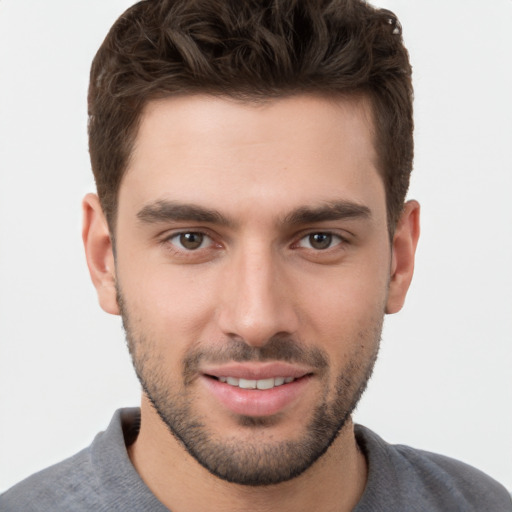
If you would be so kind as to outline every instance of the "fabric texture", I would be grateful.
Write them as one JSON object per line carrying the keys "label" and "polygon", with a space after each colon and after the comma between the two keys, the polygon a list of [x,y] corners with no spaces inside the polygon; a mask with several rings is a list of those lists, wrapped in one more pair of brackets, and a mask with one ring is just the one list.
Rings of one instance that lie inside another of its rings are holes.
{"label": "fabric texture", "polygon": [[[163,512],[169,511],[151,492],[141,479],[129,460],[126,448],[136,438],[140,424],[140,409],[121,409],[116,412],[107,430],[97,435],[90,447],[62,462],[35,474],[11,488],[0,496],[0,512],[82,512],[86,511]],[[476,469],[450,458],[418,450],[405,446],[388,444],[367,428],[356,425],[356,436],[359,444],[368,461],[368,481],[364,494],[353,512],[433,512],[437,511],[464,512],[512,512],[512,498],[500,484]]]}

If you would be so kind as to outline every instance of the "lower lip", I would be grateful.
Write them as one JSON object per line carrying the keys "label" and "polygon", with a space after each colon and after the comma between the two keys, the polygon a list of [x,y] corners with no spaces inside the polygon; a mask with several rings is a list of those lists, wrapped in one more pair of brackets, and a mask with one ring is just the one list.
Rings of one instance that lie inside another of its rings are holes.
{"label": "lower lip", "polygon": [[223,405],[232,412],[239,415],[258,417],[270,416],[282,412],[287,408],[293,405],[304,392],[306,387],[311,380],[311,376],[306,376],[289,383],[266,390],[244,389],[230,385],[209,377],[203,376],[202,380],[208,389],[218,400]]}

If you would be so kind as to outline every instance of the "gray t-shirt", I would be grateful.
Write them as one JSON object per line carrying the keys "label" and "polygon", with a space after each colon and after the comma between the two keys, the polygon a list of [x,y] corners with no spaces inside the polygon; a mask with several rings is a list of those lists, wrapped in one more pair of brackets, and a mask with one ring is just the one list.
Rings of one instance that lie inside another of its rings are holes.
{"label": "gray t-shirt", "polygon": [[[140,424],[140,411],[136,409],[121,409],[116,412],[107,430],[97,435],[90,447],[62,462],[35,474],[16,485],[0,496],[0,512],[80,512],[87,511],[104,512],[109,511],[130,512],[134,511],[168,512],[167,508],[158,501],[141,479],[129,460],[126,448],[136,438]],[[512,512],[512,501],[510,495],[500,484],[481,472],[467,465],[449,458],[399,445],[390,445],[365,427],[356,426],[357,440],[367,459],[369,471],[366,489],[354,512],[432,512],[436,511],[463,512]]]}

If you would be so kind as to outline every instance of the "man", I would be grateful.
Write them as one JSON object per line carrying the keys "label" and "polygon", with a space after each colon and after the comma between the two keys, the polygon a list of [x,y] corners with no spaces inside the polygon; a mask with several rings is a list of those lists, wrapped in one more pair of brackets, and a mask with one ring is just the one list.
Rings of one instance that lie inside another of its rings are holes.
{"label": "man", "polygon": [[394,15],[358,2],[277,1],[273,2],[184,1],[139,2],[116,22],[93,62],[89,98],[91,159],[99,194],[85,197],[83,236],[89,268],[103,310],[123,317],[130,352],[144,391],[140,410],[118,411],[109,428],[82,453],[19,484],[0,498],[2,510],[329,510],[512,510],[511,499],[501,486],[478,471],[445,457],[387,444],[365,427],[354,427],[350,416],[365,388],[376,359],[384,315],[401,309],[412,275],[419,230],[419,206],[414,200],[404,204],[412,163],[412,91],[408,59]]}

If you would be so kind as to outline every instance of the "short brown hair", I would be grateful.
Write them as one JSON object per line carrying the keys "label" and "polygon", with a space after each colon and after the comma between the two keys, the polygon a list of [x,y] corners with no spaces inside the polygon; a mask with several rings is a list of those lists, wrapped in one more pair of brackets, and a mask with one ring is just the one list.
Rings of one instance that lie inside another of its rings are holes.
{"label": "short brown hair", "polygon": [[116,21],[96,55],[92,65],[88,100],[89,114],[89,149],[99,197],[112,233],[115,227],[118,190],[134,144],[143,107],[151,99],[175,95],[207,93],[249,100],[305,93],[328,95],[362,94],[370,99],[373,111],[379,170],[385,183],[389,231],[392,235],[403,207],[413,160],[413,130],[411,70],[407,51],[403,44],[399,22],[391,11],[374,8],[362,0],[143,0],[131,7]]}

